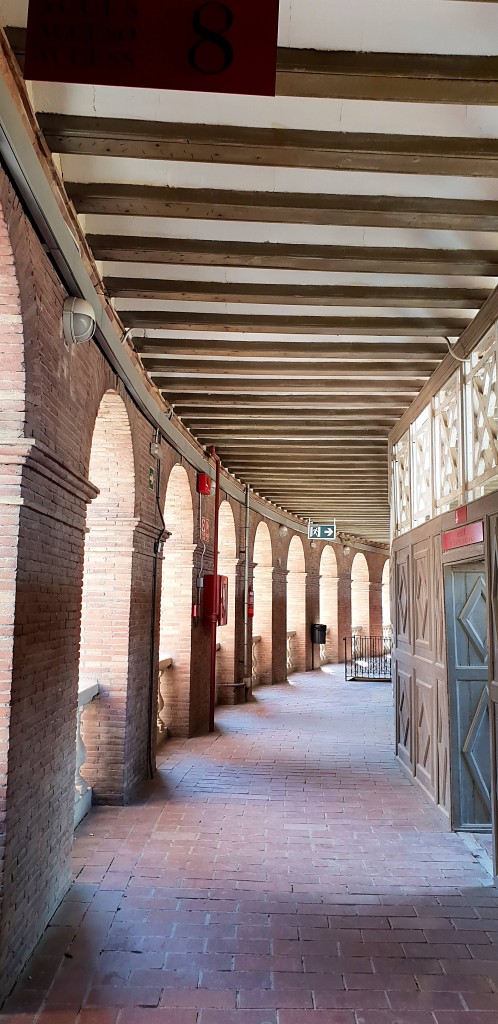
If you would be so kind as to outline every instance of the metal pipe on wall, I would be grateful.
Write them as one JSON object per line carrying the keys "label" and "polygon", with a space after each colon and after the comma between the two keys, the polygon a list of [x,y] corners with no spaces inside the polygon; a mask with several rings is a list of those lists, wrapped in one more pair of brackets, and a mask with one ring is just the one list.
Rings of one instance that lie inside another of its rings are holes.
{"label": "metal pipe on wall", "polygon": [[[209,731],[214,732],[215,723],[214,719],[215,713],[216,685],[216,660],[217,630],[219,607],[219,596],[214,603],[214,609],[211,619],[210,678],[209,719]],[[221,461],[213,445],[210,449],[210,456],[215,460],[216,471],[215,482],[215,504],[213,550],[213,572],[216,589],[214,593],[218,594],[218,579],[219,527],[220,469]]]}

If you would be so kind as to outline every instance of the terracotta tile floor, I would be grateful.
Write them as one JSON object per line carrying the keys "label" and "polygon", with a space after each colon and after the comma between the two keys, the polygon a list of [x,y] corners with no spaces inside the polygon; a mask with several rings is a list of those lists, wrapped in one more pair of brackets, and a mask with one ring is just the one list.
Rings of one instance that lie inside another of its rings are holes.
{"label": "terracotta tile floor", "polygon": [[338,671],[293,677],[292,685],[258,690],[255,704],[219,711],[216,736],[168,743],[161,751],[159,777],[134,807],[95,809],[78,830],[75,846],[75,882],[0,1018],[3,1024],[320,1024],[489,1024],[498,1022],[498,892],[470,850],[457,835],[449,834],[423,793],[402,772],[392,755],[392,699],[389,684],[344,684]]}

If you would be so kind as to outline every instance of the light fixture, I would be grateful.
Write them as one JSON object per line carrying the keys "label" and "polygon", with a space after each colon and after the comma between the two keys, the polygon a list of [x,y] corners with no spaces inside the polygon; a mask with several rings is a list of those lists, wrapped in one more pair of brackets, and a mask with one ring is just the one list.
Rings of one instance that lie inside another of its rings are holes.
{"label": "light fixture", "polygon": [[63,326],[65,339],[67,343],[73,343],[77,344],[87,342],[94,336],[96,325],[96,318],[94,310],[88,301],[75,297],[70,297],[65,300],[63,310]]}

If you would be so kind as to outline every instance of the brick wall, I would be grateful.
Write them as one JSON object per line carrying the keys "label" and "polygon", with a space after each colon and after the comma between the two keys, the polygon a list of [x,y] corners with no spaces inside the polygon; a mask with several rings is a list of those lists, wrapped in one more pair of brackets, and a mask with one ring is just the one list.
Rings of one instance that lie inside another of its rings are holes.
{"label": "brick wall", "polygon": [[273,551],[270,530],[265,522],[260,522],[255,532],[253,544],[253,557],[252,561],[254,597],[254,617],[252,621],[252,628],[253,636],[260,636],[256,654],[257,661],[258,677],[253,683],[269,684],[273,683]]}
{"label": "brick wall", "polygon": [[367,636],[371,633],[370,612],[370,580],[368,563],[363,553],[358,551],[353,560],[351,574],[351,626],[353,630],[357,630],[362,634]]}
{"label": "brick wall", "polygon": [[290,541],[287,559],[287,632],[296,634],[291,640],[292,660],[293,671],[303,671],[306,667],[306,652],[308,629],[306,610],[306,566],[303,545],[300,536],[293,536]]}
{"label": "brick wall", "polygon": [[326,662],[337,663],[339,654],[338,631],[338,571],[337,560],[333,547],[329,546],[323,550],[320,562],[320,622],[327,625],[325,652]]}

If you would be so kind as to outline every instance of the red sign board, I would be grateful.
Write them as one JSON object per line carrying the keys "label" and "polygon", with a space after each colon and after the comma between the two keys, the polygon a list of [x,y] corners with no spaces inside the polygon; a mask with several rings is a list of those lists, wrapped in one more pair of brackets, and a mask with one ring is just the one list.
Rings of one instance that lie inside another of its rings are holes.
{"label": "red sign board", "polygon": [[279,0],[167,0],[30,0],[26,49],[25,74],[26,79],[71,83],[262,95],[275,95]]}
{"label": "red sign board", "polygon": [[482,542],[484,537],[483,521],[478,521],[444,533],[443,534],[443,551],[446,552],[477,543]]}
{"label": "red sign board", "polygon": [[467,523],[467,519],[468,511],[467,506],[463,506],[455,510],[455,524],[459,526],[463,524]]}
{"label": "red sign board", "polygon": [[209,543],[210,535],[210,523],[208,518],[203,516],[201,519],[201,538],[202,542],[206,544]]}

